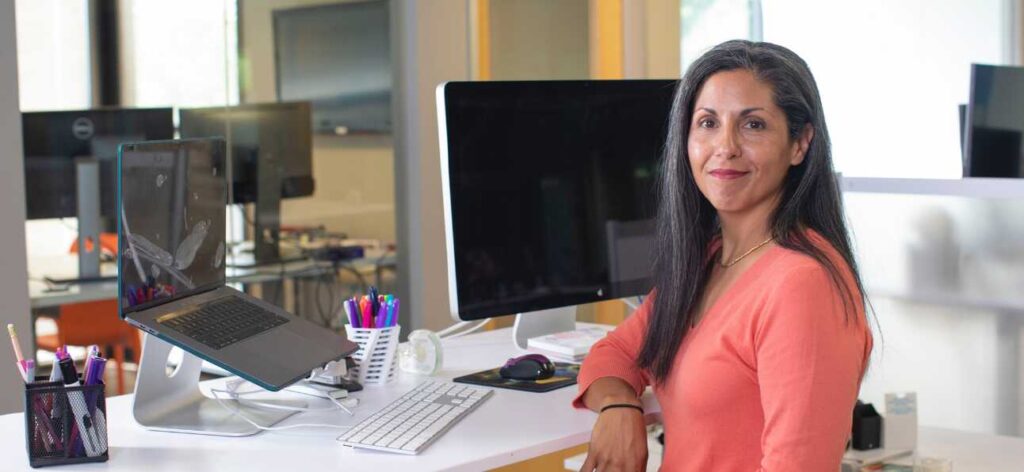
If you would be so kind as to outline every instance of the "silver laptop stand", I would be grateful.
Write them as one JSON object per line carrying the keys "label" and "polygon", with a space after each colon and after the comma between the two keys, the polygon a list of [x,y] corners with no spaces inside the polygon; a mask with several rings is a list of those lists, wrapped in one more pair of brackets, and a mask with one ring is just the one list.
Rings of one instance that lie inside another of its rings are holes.
{"label": "silver laptop stand", "polygon": [[[258,433],[260,429],[245,420],[241,415],[264,427],[270,427],[297,412],[293,411],[246,406],[246,402],[223,398],[219,400],[205,396],[199,388],[202,360],[186,352],[182,356],[181,362],[171,374],[167,374],[168,360],[172,346],[156,337],[145,333],[133,403],[133,414],[137,423],[149,430],[223,436],[246,436]],[[260,403],[273,403],[291,408],[305,408],[307,403],[300,401],[285,401],[277,400],[270,402],[260,399]]]}

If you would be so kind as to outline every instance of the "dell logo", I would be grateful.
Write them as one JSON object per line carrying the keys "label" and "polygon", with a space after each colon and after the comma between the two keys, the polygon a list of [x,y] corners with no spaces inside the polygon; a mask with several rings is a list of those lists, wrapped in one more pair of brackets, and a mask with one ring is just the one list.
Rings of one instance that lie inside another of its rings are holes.
{"label": "dell logo", "polygon": [[92,121],[85,117],[80,117],[75,120],[72,125],[72,132],[75,137],[82,140],[92,139],[94,132],[94,125]]}

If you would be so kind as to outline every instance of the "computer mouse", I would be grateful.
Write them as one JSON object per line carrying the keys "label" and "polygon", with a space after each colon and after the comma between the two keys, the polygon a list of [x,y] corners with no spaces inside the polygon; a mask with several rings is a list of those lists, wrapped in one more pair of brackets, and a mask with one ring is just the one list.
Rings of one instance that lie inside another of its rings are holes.
{"label": "computer mouse", "polygon": [[529,354],[518,357],[509,359],[506,363],[499,371],[500,376],[505,379],[522,380],[541,380],[549,378],[554,375],[556,368],[554,363],[545,356],[538,354]]}

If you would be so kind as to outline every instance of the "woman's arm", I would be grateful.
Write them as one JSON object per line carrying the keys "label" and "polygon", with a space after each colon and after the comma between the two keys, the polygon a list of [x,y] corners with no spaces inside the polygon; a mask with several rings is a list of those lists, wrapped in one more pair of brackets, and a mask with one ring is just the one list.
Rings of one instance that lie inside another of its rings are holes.
{"label": "woman's arm", "polygon": [[754,336],[757,372],[765,423],[761,443],[763,455],[760,471],[805,470],[835,470],[839,467],[845,444],[851,429],[852,412],[870,345],[870,334],[859,302],[847,313],[840,295],[824,268],[809,264],[784,274],[760,318]]}
{"label": "woman's arm", "polygon": [[641,406],[640,396],[649,382],[647,376],[635,365],[646,331],[648,315],[652,299],[649,295],[643,305],[632,315],[593,347],[584,362],[578,378],[580,393],[572,403],[578,408],[585,407],[600,413],[592,432],[587,457],[580,472],[590,472],[596,469],[602,472],[643,470],[647,460],[646,427],[643,411],[629,407],[608,407],[615,404]]}
{"label": "woman's arm", "polygon": [[[642,305],[628,318],[606,336],[592,347],[581,367],[578,379],[579,394],[573,401],[574,407],[594,410],[601,406],[600,401],[606,397],[632,401],[639,404],[638,398],[649,383],[648,375],[637,367],[636,363],[646,332],[650,309],[653,298],[648,295]],[[591,387],[597,390],[591,392]]]}

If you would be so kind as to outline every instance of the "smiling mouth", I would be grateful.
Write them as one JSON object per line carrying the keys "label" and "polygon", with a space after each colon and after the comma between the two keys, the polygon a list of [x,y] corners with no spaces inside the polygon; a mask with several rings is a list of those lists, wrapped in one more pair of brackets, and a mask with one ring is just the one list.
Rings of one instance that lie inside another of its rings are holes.
{"label": "smiling mouth", "polygon": [[745,172],[741,171],[724,169],[717,169],[709,172],[709,174],[713,177],[724,180],[730,180],[737,179],[744,176],[750,172]]}

